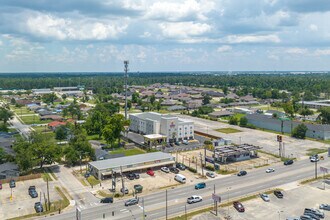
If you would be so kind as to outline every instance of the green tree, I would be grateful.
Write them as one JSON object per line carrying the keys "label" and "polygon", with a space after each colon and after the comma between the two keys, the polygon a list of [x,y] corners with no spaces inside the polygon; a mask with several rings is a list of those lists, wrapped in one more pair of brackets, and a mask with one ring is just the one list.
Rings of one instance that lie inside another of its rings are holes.
{"label": "green tree", "polygon": [[71,116],[72,119],[77,118],[75,119],[81,120],[83,116],[81,111],[80,108],[80,107],[77,102],[72,102],[74,103],[71,103],[68,107],[63,110],[63,112],[62,112],[64,117],[69,116]]}
{"label": "green tree", "polygon": [[325,107],[323,108],[322,108],[319,110],[320,114],[319,113],[318,120],[323,124],[330,124],[330,107]]}
{"label": "green tree", "polygon": [[55,134],[55,139],[60,140],[64,140],[66,139],[68,134],[66,126],[61,126],[57,128],[56,127]]}
{"label": "green tree", "polygon": [[35,162],[33,153],[31,149],[31,144],[26,141],[22,140],[24,139],[19,139],[19,141],[15,143],[14,147],[13,148],[16,154],[15,157],[15,161],[19,168],[22,172],[26,172],[30,170],[37,165],[36,160]]}
{"label": "green tree", "polygon": [[248,119],[245,117],[241,117],[240,120],[239,125],[242,127],[246,127],[248,123]]}
{"label": "green tree", "polygon": [[107,124],[104,129],[103,128],[102,134],[104,138],[107,142],[109,145],[114,146],[115,139],[116,139],[119,146],[121,134],[123,132],[125,132],[125,126],[128,126],[129,124],[129,120],[125,120],[124,116],[121,114],[116,114],[107,118]]}
{"label": "green tree", "polygon": [[4,124],[7,125],[7,122],[11,119],[13,118],[13,113],[9,110],[3,107],[0,107],[0,120],[3,121]]}
{"label": "green tree", "polygon": [[132,103],[137,103],[139,98],[139,93],[135,92],[132,94]]}
{"label": "green tree", "polygon": [[154,104],[155,100],[156,100],[155,95],[151,95],[149,100],[152,105]]}
{"label": "green tree", "polygon": [[228,87],[226,86],[225,85],[222,89],[224,94],[227,95],[228,93]]}
{"label": "green tree", "polygon": [[294,108],[291,101],[289,102],[287,102],[282,105],[284,106],[282,106],[286,114],[289,115],[290,118],[293,118],[294,116]]}
{"label": "green tree", "polygon": [[68,95],[64,94],[61,96],[64,101],[67,99],[67,96]]}
{"label": "green tree", "polygon": [[306,125],[304,124],[299,124],[298,126],[293,129],[292,133],[292,137],[298,138],[300,139],[304,139],[306,135],[306,133],[308,129]]}
{"label": "green tree", "polygon": [[234,116],[231,116],[229,119],[228,123],[232,125],[238,125],[238,118]]}
{"label": "green tree", "polygon": [[206,94],[204,95],[203,96],[203,100],[202,101],[203,105],[205,105],[209,104],[212,99],[212,97],[210,95]]}
{"label": "green tree", "polygon": [[51,94],[44,94],[42,97],[42,101],[48,104],[51,103],[53,104],[54,102],[57,98],[57,96],[53,93],[49,93]]}
{"label": "green tree", "polygon": [[299,113],[304,116],[304,118],[309,115],[313,115],[314,113],[311,109],[307,108],[302,108],[304,109],[301,109]]}

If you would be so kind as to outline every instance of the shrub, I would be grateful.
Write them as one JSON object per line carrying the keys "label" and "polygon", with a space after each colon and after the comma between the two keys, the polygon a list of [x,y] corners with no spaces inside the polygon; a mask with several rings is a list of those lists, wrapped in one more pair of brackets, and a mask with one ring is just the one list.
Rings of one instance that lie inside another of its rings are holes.
{"label": "shrub", "polygon": [[210,165],[206,165],[208,166],[204,167],[208,170],[213,171],[215,171],[214,166]]}
{"label": "shrub", "polygon": [[191,167],[186,168],[191,172],[196,173],[197,173],[197,170]]}

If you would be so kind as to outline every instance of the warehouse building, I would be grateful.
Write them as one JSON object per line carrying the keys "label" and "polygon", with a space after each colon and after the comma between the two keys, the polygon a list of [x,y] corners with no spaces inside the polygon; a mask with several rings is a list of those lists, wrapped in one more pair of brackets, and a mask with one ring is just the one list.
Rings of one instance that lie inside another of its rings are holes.
{"label": "warehouse building", "polygon": [[130,125],[129,129],[134,132],[146,135],[157,134],[161,135],[159,140],[159,144],[160,143],[165,140],[167,142],[172,142],[186,140],[190,140],[194,139],[194,125],[192,121],[185,120],[172,115],[166,114],[161,114],[153,112],[144,112],[146,113],[129,114],[130,121]]}
{"label": "warehouse building", "polygon": [[102,160],[90,162],[88,164],[88,169],[91,174],[100,180],[108,178],[112,175],[113,171],[115,173],[137,171],[141,172],[146,170],[149,168],[158,168],[164,166],[173,165],[175,162],[175,158],[169,154],[161,152],[156,152],[152,153],[142,154],[130,156],[117,158]]}

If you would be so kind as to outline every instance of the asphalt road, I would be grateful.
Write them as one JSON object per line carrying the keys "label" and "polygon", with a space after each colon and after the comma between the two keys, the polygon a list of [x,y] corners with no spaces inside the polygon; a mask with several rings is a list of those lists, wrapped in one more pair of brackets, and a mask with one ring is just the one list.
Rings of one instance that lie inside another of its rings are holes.
{"label": "asphalt road", "polygon": [[[173,217],[184,213],[185,205],[188,212],[197,209],[204,207],[210,207],[212,204],[211,195],[215,185],[216,194],[220,195],[223,200],[234,198],[249,194],[267,190],[276,187],[299,180],[314,176],[315,165],[307,160],[296,161],[293,165],[287,166],[280,164],[272,167],[276,170],[274,173],[265,173],[266,168],[260,168],[249,172],[246,176],[240,177],[233,175],[226,177],[207,181],[207,187],[200,190],[195,190],[193,185],[184,185],[167,191],[168,203],[168,217]],[[139,205],[135,205],[130,207],[124,207],[124,200],[117,200],[114,204],[98,205],[90,207],[85,207],[81,212],[81,219],[85,220],[94,219],[125,219],[129,220],[134,219],[142,219],[142,206],[141,202],[143,197],[145,207],[146,219],[165,219],[166,212],[165,191],[163,191],[141,197]],[[69,212],[47,218],[52,219],[70,220],[75,218],[76,213],[74,209]],[[185,200],[192,195],[199,195],[203,197],[203,201],[195,204],[188,205]],[[325,166],[330,168],[330,162],[329,158],[325,158],[325,160],[318,163],[318,165]]]}
{"label": "asphalt road", "polygon": [[12,125],[12,127],[13,127],[19,131],[21,135],[22,134],[25,138],[28,138],[31,131],[30,126],[25,124],[22,124],[21,121],[18,120],[18,117],[15,113],[15,116],[9,121]]}

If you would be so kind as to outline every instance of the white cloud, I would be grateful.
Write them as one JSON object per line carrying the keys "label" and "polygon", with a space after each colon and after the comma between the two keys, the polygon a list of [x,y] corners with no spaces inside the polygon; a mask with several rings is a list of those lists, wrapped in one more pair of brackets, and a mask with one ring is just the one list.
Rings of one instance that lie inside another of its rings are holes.
{"label": "white cloud", "polygon": [[232,44],[241,43],[277,43],[281,42],[280,38],[276,35],[272,34],[268,35],[230,35],[225,38],[225,41]]}
{"label": "white cloud", "polygon": [[290,54],[305,54],[309,51],[307,49],[303,48],[290,48],[284,51],[287,53]]}
{"label": "white cloud", "polygon": [[309,27],[310,30],[313,31],[317,31],[318,30],[318,26],[314,24],[311,24]]}
{"label": "white cloud", "polygon": [[151,33],[147,31],[146,31],[141,35],[138,37],[145,38],[149,38],[151,35]]}
{"label": "white cloud", "polygon": [[29,32],[36,35],[43,37],[50,37],[59,40],[63,40],[67,39],[72,40],[101,40],[117,38],[120,34],[124,32],[127,27],[126,24],[121,25],[114,22],[105,21],[81,20],[66,19],[60,18],[47,14],[39,14],[36,16],[32,16],[28,18],[26,22],[26,26]]}
{"label": "white cloud", "polygon": [[324,56],[329,55],[330,55],[330,49],[317,49],[316,51],[315,49],[314,55],[319,56],[324,55],[322,56],[326,55]]}
{"label": "white cloud", "polygon": [[156,2],[150,5],[149,9],[146,9],[146,13],[145,18],[150,19],[155,19],[171,21],[184,21],[196,19],[201,20],[207,20],[207,14],[214,9],[215,5],[214,1],[206,0],[199,1],[193,0],[187,0],[183,2],[177,1],[172,2],[168,1],[162,1]]}
{"label": "white cloud", "polygon": [[223,53],[224,52],[228,52],[232,50],[232,47],[228,45],[224,45],[220,47],[217,49],[217,52]]}
{"label": "white cloud", "polygon": [[194,36],[199,36],[211,31],[211,26],[205,23],[184,22],[180,22],[176,23],[162,23],[158,26],[160,27],[162,32],[165,37],[180,39],[188,38]]}
{"label": "white cloud", "polygon": [[278,61],[279,60],[279,56],[272,54],[268,55],[268,57],[269,59]]}
{"label": "white cloud", "polygon": [[3,43],[0,39],[0,46],[4,45],[3,44]]}

